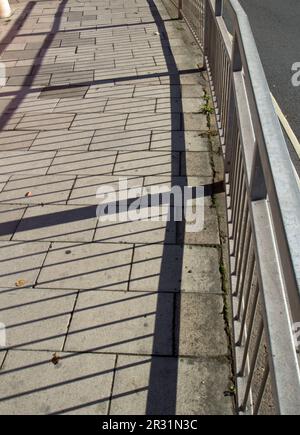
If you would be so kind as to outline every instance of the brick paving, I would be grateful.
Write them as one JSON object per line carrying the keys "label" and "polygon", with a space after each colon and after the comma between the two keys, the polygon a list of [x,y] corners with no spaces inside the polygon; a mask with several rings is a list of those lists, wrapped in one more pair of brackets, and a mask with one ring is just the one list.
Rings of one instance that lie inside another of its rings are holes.
{"label": "brick paving", "polygon": [[[142,0],[12,1],[14,13],[11,20],[0,20],[0,61],[6,64],[7,82],[0,90],[0,263],[0,323],[6,324],[7,346],[0,351],[0,414],[157,414],[232,414],[232,398],[223,393],[230,388],[230,364],[223,312],[224,308],[220,270],[221,241],[216,203],[219,197],[213,189],[223,179],[216,137],[208,135],[207,119],[200,111],[207,82],[199,67],[203,64],[201,54],[184,24],[171,18],[162,1]],[[103,222],[96,219],[97,188],[109,185],[118,186],[119,177],[128,177],[128,188],[135,188],[140,195],[147,195],[149,187],[157,185],[205,186],[205,218],[203,231],[185,232],[184,223],[145,220],[114,222]]]}

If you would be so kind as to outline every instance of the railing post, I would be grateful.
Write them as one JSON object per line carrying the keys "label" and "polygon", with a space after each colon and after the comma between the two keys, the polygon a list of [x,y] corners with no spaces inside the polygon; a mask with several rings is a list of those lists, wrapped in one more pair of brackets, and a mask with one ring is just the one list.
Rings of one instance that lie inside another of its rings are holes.
{"label": "railing post", "polygon": [[235,150],[233,148],[235,144],[233,144],[234,127],[235,113],[236,107],[234,91],[234,73],[242,70],[242,64],[238,42],[237,37],[238,36],[234,35],[232,49],[232,57],[230,79],[230,87],[229,85],[230,92],[227,104],[228,104],[227,118],[226,122],[225,143],[225,160],[224,158],[225,170],[226,172],[230,172],[232,157]]}
{"label": "railing post", "polygon": [[182,4],[183,0],[179,0],[178,9],[178,18],[181,19],[183,18],[182,11]]}
{"label": "railing post", "polygon": [[11,9],[8,0],[0,0],[0,18],[8,18],[11,14]]}

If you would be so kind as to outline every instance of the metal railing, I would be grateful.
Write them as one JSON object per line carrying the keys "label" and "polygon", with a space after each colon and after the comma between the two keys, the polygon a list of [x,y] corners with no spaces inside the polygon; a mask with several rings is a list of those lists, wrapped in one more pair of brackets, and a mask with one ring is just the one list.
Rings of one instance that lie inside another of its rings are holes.
{"label": "metal railing", "polygon": [[[300,380],[299,363],[293,331],[293,324],[300,321],[300,193],[279,122],[275,113],[265,76],[247,16],[237,0],[171,0],[179,9],[179,17],[184,18],[203,50],[215,106],[218,125],[224,153],[228,217],[231,286],[232,292],[234,347],[238,410],[243,413],[256,414],[300,414]],[[223,16],[224,3],[231,19],[232,34],[228,32]]]}

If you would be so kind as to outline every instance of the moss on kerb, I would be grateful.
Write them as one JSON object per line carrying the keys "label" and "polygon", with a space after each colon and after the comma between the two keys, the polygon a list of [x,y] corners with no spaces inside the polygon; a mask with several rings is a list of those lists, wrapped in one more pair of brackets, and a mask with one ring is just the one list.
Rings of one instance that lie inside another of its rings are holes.
{"label": "moss on kerb", "polygon": [[[228,341],[228,357],[231,367],[231,374],[228,385],[228,390],[224,392],[224,396],[232,396],[236,408],[236,389],[234,369],[234,360],[231,321],[232,317],[231,312],[231,307],[229,302],[230,284],[225,260],[228,252],[227,247],[228,239],[227,234],[223,234],[221,218],[220,207],[224,207],[224,203],[222,206],[218,201],[218,198],[213,189],[212,196],[212,205],[216,210],[220,238],[219,253],[219,271],[220,275],[223,299],[223,310],[224,328]],[[210,161],[213,174],[213,185],[218,182],[217,176],[218,172],[216,168],[215,159],[221,159],[223,154],[220,143],[216,146],[212,139],[220,134],[216,131],[211,129],[212,123],[211,117],[214,116],[215,111],[211,103],[211,97],[208,91],[205,88],[203,97],[204,101],[204,105],[200,108],[200,113],[206,114],[208,132],[202,135],[208,138],[210,151]]]}

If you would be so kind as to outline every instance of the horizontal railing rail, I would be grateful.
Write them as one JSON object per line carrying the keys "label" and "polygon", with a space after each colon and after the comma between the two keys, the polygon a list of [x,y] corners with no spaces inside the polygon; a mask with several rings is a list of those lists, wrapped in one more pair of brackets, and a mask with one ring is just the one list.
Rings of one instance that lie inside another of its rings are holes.
{"label": "horizontal railing rail", "polygon": [[[283,134],[273,106],[269,89],[247,16],[237,0],[171,0],[179,8],[179,17],[184,18],[203,51],[211,87],[219,130],[224,153],[228,219],[231,287],[233,312],[233,330],[238,411],[242,413],[257,414],[300,414],[300,376],[296,337],[293,333],[293,326],[300,322],[300,192]],[[227,28],[223,16],[224,4],[231,22],[231,34]]]}

